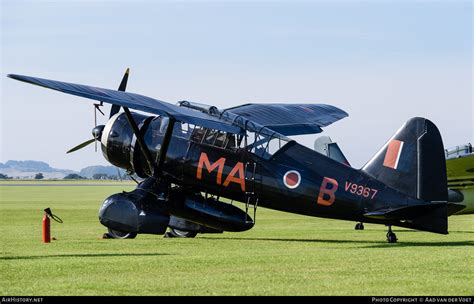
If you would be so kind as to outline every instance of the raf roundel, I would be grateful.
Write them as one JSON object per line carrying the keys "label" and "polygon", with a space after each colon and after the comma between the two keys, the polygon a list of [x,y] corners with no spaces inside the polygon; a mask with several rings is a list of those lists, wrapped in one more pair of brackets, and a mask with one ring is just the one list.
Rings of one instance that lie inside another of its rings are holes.
{"label": "raf roundel", "polygon": [[286,187],[292,189],[294,189],[298,187],[301,181],[301,176],[299,172],[294,170],[292,170],[287,172],[286,172],[284,176],[283,177],[283,181]]}

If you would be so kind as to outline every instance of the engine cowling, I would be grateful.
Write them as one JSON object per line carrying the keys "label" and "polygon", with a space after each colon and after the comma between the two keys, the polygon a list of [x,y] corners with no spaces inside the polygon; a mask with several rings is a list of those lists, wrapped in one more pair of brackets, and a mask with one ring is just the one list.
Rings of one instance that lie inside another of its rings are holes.
{"label": "engine cowling", "polygon": [[[127,170],[127,171],[136,173],[140,177],[145,178],[151,176],[148,165],[139,145],[136,137],[127,119],[125,113],[116,113],[106,124],[101,133],[101,146],[104,157],[112,164],[116,166]],[[168,119],[157,116],[148,116],[133,112],[131,112],[132,117],[137,125],[139,130],[144,136],[144,140],[151,155],[152,159],[156,159],[159,154],[164,135],[168,125]]]}

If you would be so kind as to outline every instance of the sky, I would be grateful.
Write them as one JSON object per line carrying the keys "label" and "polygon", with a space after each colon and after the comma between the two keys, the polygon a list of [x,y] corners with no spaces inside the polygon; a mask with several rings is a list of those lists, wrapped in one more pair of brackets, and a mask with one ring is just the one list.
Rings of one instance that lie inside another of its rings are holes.
{"label": "sky", "polygon": [[[338,143],[353,167],[362,167],[406,120],[416,116],[426,117],[438,125],[446,147],[473,142],[474,125],[472,52],[473,5],[471,1],[167,1],[35,1],[1,0],[1,48],[0,163],[9,160],[39,160],[48,162],[52,167],[79,170],[86,166],[107,164],[100,151],[95,154],[93,145],[71,154],[64,153],[70,148],[90,138],[94,124],[93,101],[22,83],[5,77],[8,73],[20,74],[116,89],[126,68],[131,70],[127,90],[173,103],[182,100],[190,100],[225,108],[251,102],[260,103],[321,103],[334,105],[350,113],[348,117],[325,128],[323,133],[294,137],[302,144],[312,148],[315,137],[326,135]],[[100,115],[99,124],[107,120]]]}

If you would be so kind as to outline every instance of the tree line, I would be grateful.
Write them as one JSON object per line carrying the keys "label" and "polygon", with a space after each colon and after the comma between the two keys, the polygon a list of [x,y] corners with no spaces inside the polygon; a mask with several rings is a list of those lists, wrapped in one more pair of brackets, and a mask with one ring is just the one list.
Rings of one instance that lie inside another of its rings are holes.
{"label": "tree line", "polygon": [[[129,180],[130,178],[126,175],[121,178],[119,176],[100,173],[93,174],[92,178],[90,178],[84,177],[78,174],[73,173],[65,176],[63,179],[68,180],[85,180],[89,179],[94,180],[121,180],[119,179]],[[37,173],[34,178],[34,179],[39,180],[44,179],[44,177],[43,173]],[[13,179],[13,177],[11,177],[5,174],[0,173],[0,179]]]}

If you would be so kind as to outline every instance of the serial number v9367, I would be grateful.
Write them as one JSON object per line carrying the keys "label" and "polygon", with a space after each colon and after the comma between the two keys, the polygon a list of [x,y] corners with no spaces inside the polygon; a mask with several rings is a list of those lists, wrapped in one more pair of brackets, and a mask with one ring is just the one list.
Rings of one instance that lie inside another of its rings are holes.
{"label": "serial number v9367", "polygon": [[378,191],[379,190],[375,189],[361,185],[346,181],[345,184],[345,191],[366,198],[373,199],[377,193]]}

